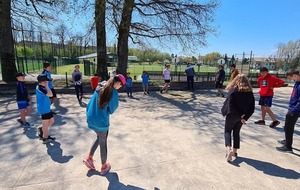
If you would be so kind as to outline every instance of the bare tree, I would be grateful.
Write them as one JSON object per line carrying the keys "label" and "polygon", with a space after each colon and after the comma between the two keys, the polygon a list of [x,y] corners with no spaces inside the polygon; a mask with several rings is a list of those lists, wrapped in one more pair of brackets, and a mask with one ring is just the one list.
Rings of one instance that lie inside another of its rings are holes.
{"label": "bare tree", "polygon": [[15,81],[14,74],[16,70],[14,49],[14,45],[12,33],[12,29],[19,30],[19,29],[14,27],[18,25],[12,25],[12,23],[16,23],[26,19],[30,23],[33,20],[30,18],[38,16],[41,20],[38,22],[44,21],[49,18],[49,19],[53,19],[55,14],[58,9],[49,9],[58,5],[65,5],[63,1],[57,0],[26,0],[22,1],[16,0],[1,0],[0,3],[0,53],[2,72],[2,79],[5,81]]}
{"label": "bare tree", "polygon": [[130,38],[133,43],[140,43],[150,39],[158,40],[162,45],[166,45],[173,41],[173,45],[179,44],[186,50],[193,50],[206,45],[206,38],[208,34],[215,34],[215,29],[210,25],[213,21],[214,12],[219,4],[218,0],[212,0],[206,3],[201,4],[199,1],[191,0],[168,0],[158,1],[136,0],[121,1],[119,0],[110,0],[108,2],[111,12],[110,21],[117,27],[118,35],[118,71],[122,73],[126,72],[127,65],[128,45],[128,38]]}
{"label": "bare tree", "polygon": [[65,43],[68,35],[68,31],[69,32],[67,27],[66,25],[62,23],[63,24],[61,24],[57,27],[56,28],[54,32],[56,34],[59,39],[60,45],[62,46],[63,50],[63,56],[66,57],[66,52]]}
{"label": "bare tree", "polygon": [[11,4],[10,0],[2,0],[0,4],[1,5],[0,10],[0,56],[1,60],[2,78],[3,81],[15,81],[14,74],[16,71],[14,52],[14,46],[12,33],[11,26]]}
{"label": "bare tree", "polygon": [[105,21],[106,7],[106,0],[95,0],[95,22],[96,28],[97,48],[97,71],[102,80],[106,80],[108,79],[107,60],[106,38],[106,26]]}

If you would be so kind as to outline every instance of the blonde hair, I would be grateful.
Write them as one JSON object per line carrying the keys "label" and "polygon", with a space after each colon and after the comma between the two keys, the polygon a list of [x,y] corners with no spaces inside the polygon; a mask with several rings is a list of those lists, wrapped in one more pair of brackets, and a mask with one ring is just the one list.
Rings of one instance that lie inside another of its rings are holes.
{"label": "blonde hair", "polygon": [[246,75],[244,74],[239,74],[226,86],[226,90],[229,90],[233,88],[240,92],[252,92],[252,88],[250,83]]}

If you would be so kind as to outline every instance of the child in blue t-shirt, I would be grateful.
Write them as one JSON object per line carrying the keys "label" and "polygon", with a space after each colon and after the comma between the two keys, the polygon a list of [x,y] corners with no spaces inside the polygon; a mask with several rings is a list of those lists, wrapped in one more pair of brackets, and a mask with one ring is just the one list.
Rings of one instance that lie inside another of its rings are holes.
{"label": "child in blue t-shirt", "polygon": [[125,73],[127,74],[126,79],[126,88],[128,97],[133,97],[132,94],[132,89],[133,85],[132,78],[130,76],[130,72]]}
{"label": "child in blue t-shirt", "polygon": [[18,108],[20,111],[20,116],[21,118],[16,120],[22,125],[28,127],[33,125],[26,121],[26,117],[31,111],[30,101],[30,97],[26,88],[24,85],[25,78],[25,74],[21,72],[17,72],[19,73],[16,73],[17,85],[17,92],[16,90],[17,96],[17,102]]}
{"label": "child in blue t-shirt", "polygon": [[145,95],[149,94],[148,88],[149,76],[147,72],[145,71],[143,71],[143,73],[141,77],[142,78],[142,82],[143,90]]}
{"label": "child in blue t-shirt", "polygon": [[42,75],[38,75],[37,79],[39,84],[37,85],[36,90],[36,96],[37,110],[40,115],[41,115],[42,121],[42,127],[38,128],[38,132],[39,134],[40,140],[43,140],[43,144],[45,144],[49,142],[49,140],[55,140],[55,138],[48,135],[49,127],[54,123],[54,119],[53,114],[50,109],[51,102],[50,97],[54,96],[53,95],[51,90],[49,87],[48,82],[50,79],[44,74],[40,74]]}

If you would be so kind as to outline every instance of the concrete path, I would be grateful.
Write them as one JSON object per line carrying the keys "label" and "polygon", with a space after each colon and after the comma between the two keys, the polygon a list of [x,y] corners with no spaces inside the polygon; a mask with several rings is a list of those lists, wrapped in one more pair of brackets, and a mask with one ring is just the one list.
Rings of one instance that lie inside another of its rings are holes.
{"label": "concrete path", "polygon": [[[282,127],[292,87],[285,87],[276,90],[273,109],[281,123],[278,128],[272,129],[267,126],[257,126],[252,123],[259,118],[260,109],[257,105],[255,112],[241,132],[241,147],[238,158],[231,164],[226,163],[223,133],[224,127],[224,119],[219,112],[225,98],[215,97],[214,91],[198,91],[194,93],[179,91],[172,91],[167,94],[153,92],[148,96],[136,92],[133,99],[127,98],[124,92],[120,94],[120,107],[111,117],[111,127],[108,140],[108,158],[112,166],[110,173],[103,177],[97,171],[88,171],[82,162],[95,138],[95,133],[87,128],[85,114],[85,104],[80,106],[77,102],[75,95],[58,94],[59,100],[53,108],[58,114],[55,118],[55,124],[50,130],[50,134],[56,135],[57,141],[47,145],[43,145],[36,136],[36,128],[42,124],[36,110],[37,105],[33,104],[33,111],[27,121],[35,123],[35,127],[25,129],[17,123],[18,112],[14,97],[0,97],[0,119],[1,123],[0,132],[0,189],[30,190],[34,189],[57,190],[73,189],[86,190],[100,189],[119,190],[163,190],[242,189],[295,190],[300,188],[300,130],[297,124],[294,139],[294,154],[282,153],[275,150],[275,146],[280,146],[276,141],[283,138],[284,134]],[[96,167],[100,167],[99,148],[95,153]],[[86,95],[83,101],[88,102],[90,95]],[[267,125],[271,120],[267,118]]]}

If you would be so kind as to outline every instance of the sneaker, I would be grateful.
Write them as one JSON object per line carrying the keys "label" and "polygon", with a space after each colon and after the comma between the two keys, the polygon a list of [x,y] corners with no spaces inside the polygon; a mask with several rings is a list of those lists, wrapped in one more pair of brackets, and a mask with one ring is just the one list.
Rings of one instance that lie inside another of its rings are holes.
{"label": "sneaker", "polygon": [[163,92],[163,90],[160,90],[161,95]]}
{"label": "sneaker", "polygon": [[104,175],[108,173],[111,168],[111,165],[108,163],[106,163],[106,167],[105,168],[101,168],[101,170],[100,175]]}
{"label": "sneaker", "polygon": [[146,91],[145,93],[144,91],[144,95],[147,95]]}
{"label": "sneaker", "polygon": [[149,91],[147,91],[148,96],[149,95]]}
{"label": "sneaker", "polygon": [[280,124],[280,122],[276,120],[272,122],[269,126],[270,128],[274,128]]}
{"label": "sneaker", "polygon": [[280,147],[276,147],[276,150],[279,151],[284,152],[293,153],[293,152],[292,148],[289,148],[284,145],[285,146]]}
{"label": "sneaker", "polygon": [[224,98],[225,97],[224,94],[222,94],[220,95]]}
{"label": "sneaker", "polygon": [[56,138],[55,137],[51,137],[49,134],[47,139],[50,140],[55,140]]}
{"label": "sneaker", "polygon": [[238,153],[233,153],[233,157],[237,158],[238,157]]}
{"label": "sneaker", "polygon": [[83,162],[86,166],[86,167],[90,169],[95,170],[95,167],[93,163],[95,161],[91,158],[87,158],[83,160]]}
{"label": "sneaker", "polygon": [[35,125],[28,122],[25,122],[23,125],[27,127],[31,127]]}
{"label": "sneaker", "polygon": [[283,145],[285,145],[286,141],[285,139],[283,140],[278,140],[277,142]]}
{"label": "sneaker", "polygon": [[43,134],[42,127],[39,127],[37,130],[39,138],[39,140],[42,140],[43,138]]}
{"label": "sneaker", "polygon": [[217,92],[216,96],[220,96],[219,92],[218,94]]}
{"label": "sneaker", "polygon": [[260,120],[253,122],[258,125],[265,125],[265,121],[263,120]]}
{"label": "sneaker", "polygon": [[50,142],[48,139],[43,138],[42,141],[43,139],[43,144],[46,144]]}
{"label": "sneaker", "polygon": [[23,121],[21,119],[17,119],[18,122],[22,125],[23,125]]}
{"label": "sneaker", "polygon": [[228,162],[232,161],[232,158],[233,154],[232,150],[227,150],[226,153],[225,157],[227,161]]}

